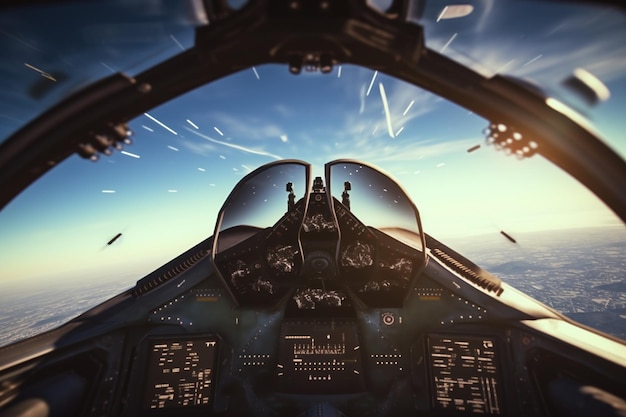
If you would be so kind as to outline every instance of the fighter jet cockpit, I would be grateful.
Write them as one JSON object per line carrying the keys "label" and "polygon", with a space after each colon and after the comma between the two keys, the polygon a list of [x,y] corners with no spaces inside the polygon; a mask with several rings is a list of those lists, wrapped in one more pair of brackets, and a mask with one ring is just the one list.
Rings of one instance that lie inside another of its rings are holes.
{"label": "fighter jet cockpit", "polygon": [[626,9],[622,1],[442,0],[104,0],[45,2],[24,0],[0,3],[0,417],[477,417],[626,417],[626,140]]}

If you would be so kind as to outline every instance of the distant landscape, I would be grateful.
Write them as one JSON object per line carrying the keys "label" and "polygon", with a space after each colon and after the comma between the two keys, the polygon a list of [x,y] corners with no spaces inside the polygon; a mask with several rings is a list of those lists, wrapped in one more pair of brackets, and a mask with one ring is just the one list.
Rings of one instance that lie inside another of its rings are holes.
{"label": "distant landscape", "polygon": [[[444,242],[505,282],[579,322],[626,340],[626,232],[623,227],[600,229],[582,229],[554,232],[528,233],[514,236],[517,243],[511,242],[497,232],[492,236],[468,239],[458,239]],[[133,286],[140,277],[128,276],[98,277],[91,276],[69,283],[58,279],[45,284],[0,282],[0,346],[55,328],[111,297]]]}
{"label": "distant landscape", "polygon": [[85,276],[82,280],[74,281],[70,283],[52,282],[38,286],[28,283],[18,286],[13,283],[0,283],[0,346],[44,332],[55,328],[97,305],[133,286],[137,279],[130,277],[110,277],[99,279],[93,277]]}
{"label": "distant landscape", "polygon": [[577,229],[555,232],[540,232],[515,235],[516,244],[497,234],[484,240],[460,240],[452,247],[505,282],[576,321],[626,340],[626,230],[622,227],[597,229]]}

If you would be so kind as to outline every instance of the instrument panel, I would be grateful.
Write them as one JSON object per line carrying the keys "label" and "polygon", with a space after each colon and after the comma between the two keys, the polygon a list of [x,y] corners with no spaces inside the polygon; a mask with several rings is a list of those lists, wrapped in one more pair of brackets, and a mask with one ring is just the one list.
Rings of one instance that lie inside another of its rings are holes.
{"label": "instrument panel", "polygon": [[[348,416],[418,415],[423,414],[439,416],[506,415],[511,387],[505,381],[511,377],[505,334],[476,322],[468,323],[464,333],[440,320],[452,311],[468,317],[481,308],[423,276],[401,308],[367,308],[352,291],[339,291],[333,287],[296,289],[275,306],[263,308],[243,308],[236,305],[217,280],[208,280],[154,309],[148,318],[153,327],[138,343],[130,371],[132,383],[124,397],[131,403],[137,395],[137,384],[144,383],[140,407],[128,407],[129,415],[138,412],[148,415],[244,415],[263,406],[269,414],[297,416],[322,400]],[[483,319],[488,316],[482,308]]]}
{"label": "instrument panel", "polygon": [[212,397],[216,371],[216,361],[218,349],[218,339],[211,336],[205,337],[182,337],[155,339],[149,342],[148,362],[143,407],[144,411],[155,410],[165,410],[212,405]]}
{"label": "instrument panel", "polygon": [[[220,415],[220,411],[233,411],[233,406],[226,397],[232,396],[232,383],[241,384],[240,391],[249,393],[238,399],[235,409],[248,410],[257,402],[281,404],[276,411],[282,412],[292,408],[304,409],[322,398],[327,398],[345,410],[351,410],[356,415],[378,415],[379,409],[368,409],[380,393],[372,379],[388,373],[385,391],[403,396],[393,412],[422,411],[437,416],[506,415],[505,397],[506,385],[503,378],[500,337],[492,335],[425,333],[411,342],[408,367],[398,367],[402,354],[367,354],[373,347],[362,347],[357,322],[351,319],[305,320],[288,319],[281,325],[276,355],[246,355],[247,361],[258,361],[264,367],[234,371],[232,353],[233,349],[214,334],[155,336],[143,341],[140,356],[146,356],[148,361],[138,361],[133,373],[145,374],[141,414],[159,416],[174,412],[178,415]],[[137,387],[131,387],[127,397],[133,397]],[[263,381],[263,386],[256,386],[255,382]],[[365,355],[377,360],[364,360]]]}

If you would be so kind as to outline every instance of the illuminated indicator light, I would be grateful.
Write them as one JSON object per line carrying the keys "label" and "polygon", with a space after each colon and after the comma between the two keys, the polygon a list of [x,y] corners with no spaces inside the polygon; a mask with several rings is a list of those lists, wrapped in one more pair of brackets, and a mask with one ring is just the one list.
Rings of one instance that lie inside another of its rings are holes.
{"label": "illuminated indicator light", "polygon": [[196,301],[201,302],[216,302],[219,300],[218,297],[212,296],[198,296],[197,298],[196,296]]}

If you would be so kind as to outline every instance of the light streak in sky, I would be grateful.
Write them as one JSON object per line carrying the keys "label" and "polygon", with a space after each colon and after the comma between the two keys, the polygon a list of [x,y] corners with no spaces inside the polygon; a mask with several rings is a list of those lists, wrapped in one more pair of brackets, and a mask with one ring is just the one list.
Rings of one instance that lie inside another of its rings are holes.
{"label": "light streak in sky", "polygon": [[377,69],[374,73],[368,88],[366,94],[366,96],[369,96],[371,90],[374,82],[377,76],[378,72]]}
{"label": "light streak in sky", "polygon": [[360,90],[359,98],[360,100],[359,114],[363,114],[365,110],[365,86],[363,85]]}
{"label": "light streak in sky", "polygon": [[100,192],[107,194],[112,194],[117,192],[114,190],[108,189],[104,189]]}
{"label": "light streak in sky", "polygon": [[177,190],[173,189],[168,189],[167,192],[170,193],[177,193]]}
{"label": "light streak in sky", "polygon": [[443,162],[438,164],[437,163],[436,168],[440,168],[444,166],[446,164],[444,163]]}
{"label": "light streak in sky", "polygon": [[178,45],[180,49],[184,51],[185,49],[181,43],[175,38],[173,34],[170,34],[170,38]]}
{"label": "light streak in sky", "polygon": [[199,128],[195,123],[194,124],[191,120],[187,119],[186,118],[186,122],[196,129],[200,129]]}
{"label": "light streak in sky", "polygon": [[167,146],[167,147],[172,150],[175,151],[179,151],[179,149],[170,145]]}
{"label": "light streak in sky", "polygon": [[340,78],[341,77],[342,67],[343,66],[339,66],[338,69],[337,78]]}
{"label": "light streak in sky", "polygon": [[[260,150],[253,149],[249,148],[239,145],[231,143],[221,141],[217,140],[193,130],[187,128],[185,129],[211,142],[242,151],[248,153],[257,155],[270,157],[278,160],[283,159],[281,156]],[[219,158],[226,159],[221,154]]]}
{"label": "light streak in sky", "polygon": [[28,68],[33,70],[37,72],[43,77],[52,81],[58,81],[52,75],[34,66],[27,63],[24,63],[24,65]]}
{"label": "light streak in sky", "polygon": [[141,127],[150,132],[154,132],[154,130],[147,126],[143,125]]}
{"label": "light streak in sky", "polygon": [[530,64],[535,62],[541,58],[544,55],[540,54],[524,64],[521,66],[526,66]]}
{"label": "light streak in sky", "polygon": [[386,119],[388,133],[391,138],[395,137],[391,121],[391,117],[390,113],[387,99],[384,87],[382,83],[379,83],[379,89],[382,101]]}
{"label": "light streak in sky", "polygon": [[200,168],[199,166],[198,171],[204,172],[207,171],[203,168]]}
{"label": "light streak in sky", "polygon": [[515,59],[512,59],[505,64],[496,71],[496,74],[498,74],[504,71],[504,70],[515,62]]}
{"label": "light streak in sky", "polygon": [[404,126],[400,128],[395,134],[396,138],[404,129]]}
{"label": "light streak in sky", "polygon": [[252,69],[258,81],[259,79],[260,81],[260,77],[255,67],[253,65]]}
{"label": "light streak in sky", "polygon": [[157,119],[152,116],[148,113],[144,113],[144,115],[162,127],[174,134],[174,135],[178,135],[178,133]]}
{"label": "light streak in sky", "polygon": [[226,160],[225,159],[227,158],[225,156],[221,155],[219,155],[220,159]]}
{"label": "light streak in sky", "polygon": [[445,6],[440,13],[437,19],[436,20],[437,23],[442,19],[446,12],[448,8],[448,6]]}
{"label": "light streak in sky", "polygon": [[224,136],[223,132],[218,128],[216,127],[214,127],[214,130],[219,134],[222,136]]}
{"label": "light streak in sky", "polygon": [[138,159],[140,158],[140,156],[136,154],[131,153],[126,151],[121,151],[121,154]]}
{"label": "light streak in sky", "polygon": [[109,70],[113,73],[114,73],[118,72],[110,66],[103,62],[100,62],[100,64]]}
{"label": "light streak in sky", "polygon": [[406,115],[413,105],[414,104],[414,100],[411,100],[411,101],[405,110],[402,115],[405,116],[406,116]]}
{"label": "light streak in sky", "polygon": [[458,34],[458,33],[454,33],[448,41],[442,48],[440,51],[442,54],[457,36]]}

